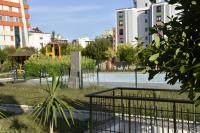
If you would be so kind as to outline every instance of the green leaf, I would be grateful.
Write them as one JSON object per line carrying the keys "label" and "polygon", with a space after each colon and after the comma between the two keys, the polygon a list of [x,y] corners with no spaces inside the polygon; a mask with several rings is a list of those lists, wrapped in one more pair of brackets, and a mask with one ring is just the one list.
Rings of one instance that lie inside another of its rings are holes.
{"label": "green leaf", "polygon": [[196,5],[198,3],[195,1],[190,2],[193,4],[191,5]]}
{"label": "green leaf", "polygon": [[157,60],[153,62],[156,64],[156,66],[159,62]]}
{"label": "green leaf", "polygon": [[160,37],[156,34],[154,34],[155,44],[156,48],[159,48],[160,46]]}
{"label": "green leaf", "polygon": [[180,71],[181,73],[185,73],[186,71],[185,66],[184,65],[180,67]]}
{"label": "green leaf", "polygon": [[153,55],[149,58],[149,61],[153,61],[152,62],[157,60],[160,54],[158,53]]}
{"label": "green leaf", "polygon": [[182,34],[183,39],[187,38],[186,37],[186,33],[184,31]]}
{"label": "green leaf", "polygon": [[180,51],[180,49],[179,47],[176,51],[176,54],[177,56]]}

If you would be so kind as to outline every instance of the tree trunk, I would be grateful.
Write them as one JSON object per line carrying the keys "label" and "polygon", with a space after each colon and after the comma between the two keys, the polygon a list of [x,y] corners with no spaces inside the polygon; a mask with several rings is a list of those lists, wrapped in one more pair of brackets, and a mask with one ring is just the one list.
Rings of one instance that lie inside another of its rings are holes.
{"label": "tree trunk", "polygon": [[50,133],[53,133],[53,121],[50,121]]}

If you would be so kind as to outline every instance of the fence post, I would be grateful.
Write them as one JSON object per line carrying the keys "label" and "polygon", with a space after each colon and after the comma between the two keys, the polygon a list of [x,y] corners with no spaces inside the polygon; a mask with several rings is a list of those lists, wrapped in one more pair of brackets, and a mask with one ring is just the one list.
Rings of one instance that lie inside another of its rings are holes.
{"label": "fence post", "polygon": [[131,103],[129,99],[128,101],[128,115],[129,127],[129,133],[131,133],[131,108],[130,110],[131,106]]}
{"label": "fence post", "polygon": [[97,69],[97,85],[99,85],[99,66]]}
{"label": "fence post", "polygon": [[91,96],[90,98],[90,124],[88,125],[90,125],[89,129],[90,133],[94,132],[93,131],[93,108],[92,110],[93,106],[92,108],[93,101],[91,100],[93,100]]}
{"label": "fence post", "polygon": [[137,85],[138,87],[137,80],[137,69],[135,69],[135,85],[136,89],[138,88]]}
{"label": "fence post", "polygon": [[83,70],[81,70],[81,89],[83,89]]}
{"label": "fence post", "polygon": [[41,82],[42,74],[42,69],[40,69],[40,84],[41,86]]}
{"label": "fence post", "polygon": [[68,67],[68,71],[69,77],[67,78],[70,78],[70,74],[72,73],[70,73],[71,71],[70,67],[69,69]]}
{"label": "fence post", "polygon": [[174,128],[174,133],[177,133],[177,130],[176,123],[177,125],[176,120],[176,103],[174,101],[173,106],[173,114]]}
{"label": "fence post", "polygon": [[[115,131],[115,122],[116,124],[115,119],[115,99],[113,98],[113,111],[114,123],[114,133]],[[113,97],[116,97],[115,96],[115,90],[113,90]]]}
{"label": "fence post", "polygon": [[24,64],[24,81],[26,81],[26,66]]}
{"label": "fence post", "polygon": [[123,90],[121,88],[121,103],[122,109],[121,107],[122,111],[122,119],[124,123],[124,108],[123,97],[122,99],[123,95]]}

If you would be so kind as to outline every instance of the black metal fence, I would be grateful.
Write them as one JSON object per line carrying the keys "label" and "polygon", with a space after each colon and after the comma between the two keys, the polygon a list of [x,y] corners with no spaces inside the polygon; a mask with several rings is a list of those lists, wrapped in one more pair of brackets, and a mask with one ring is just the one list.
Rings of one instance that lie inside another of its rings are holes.
{"label": "black metal fence", "polygon": [[90,124],[89,128],[90,133],[200,133],[200,107],[195,107],[194,102],[187,99],[187,93],[179,94],[179,91],[173,90],[142,89],[116,88],[117,89],[112,89],[87,95],[90,99]]}

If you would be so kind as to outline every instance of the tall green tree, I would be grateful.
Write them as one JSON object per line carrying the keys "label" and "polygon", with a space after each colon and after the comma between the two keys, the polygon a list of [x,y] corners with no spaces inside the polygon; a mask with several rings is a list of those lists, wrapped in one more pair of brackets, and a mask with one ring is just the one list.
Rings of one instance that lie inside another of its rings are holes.
{"label": "tall green tree", "polygon": [[138,55],[139,51],[143,50],[142,49],[142,45],[138,44],[137,46],[134,46],[130,44],[121,44],[123,45],[119,45],[118,48],[117,52],[117,56],[120,60],[121,61],[125,61],[132,64],[132,63],[137,64],[139,64],[140,61]]}
{"label": "tall green tree", "polygon": [[107,59],[106,52],[108,49],[108,48],[112,47],[112,45],[109,40],[103,38],[99,38],[97,39],[93,42],[92,42],[88,45],[87,46],[84,51],[83,54],[84,55],[96,60],[97,64],[101,63],[101,62],[106,60]]}
{"label": "tall green tree", "polygon": [[[150,74],[149,79],[151,79],[157,74],[161,72],[165,72],[166,76],[165,78],[169,84],[174,84],[179,81],[182,85],[181,86],[182,90],[185,91],[189,90],[189,98],[195,101],[197,105],[200,104],[200,94],[199,96],[200,88],[200,32],[200,28],[199,24],[200,20],[200,0],[170,0],[169,3],[172,4],[178,4],[176,10],[180,10],[179,16],[171,18],[170,22],[163,24],[163,26],[156,26],[152,29],[152,33],[155,39],[149,47],[143,51],[145,53],[143,57],[144,57],[144,64],[146,67],[144,70]],[[148,55],[149,52],[149,57]]]}

